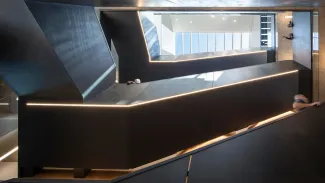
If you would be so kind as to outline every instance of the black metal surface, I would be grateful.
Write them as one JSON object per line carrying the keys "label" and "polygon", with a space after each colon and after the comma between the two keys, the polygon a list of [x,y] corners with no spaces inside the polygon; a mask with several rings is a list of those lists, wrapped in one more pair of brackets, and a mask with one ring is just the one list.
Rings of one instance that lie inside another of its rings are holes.
{"label": "black metal surface", "polygon": [[71,179],[70,180],[64,179],[41,179],[33,178],[35,179],[29,178],[27,179],[12,179],[2,182],[5,183],[78,183],[82,182],[87,183],[109,183],[112,181],[106,180],[89,180]]}
{"label": "black metal surface", "polygon": [[123,169],[134,168],[170,155],[182,150],[224,134],[240,129],[254,123],[284,112],[290,110],[292,106],[292,96],[298,92],[298,73],[294,73],[277,77],[200,93],[130,108],[113,108],[45,107],[27,106],[20,102],[19,141],[19,165],[21,169],[32,167],[81,167],[105,169]]}
{"label": "black metal surface", "polygon": [[[207,89],[218,86],[222,86],[232,84],[243,81],[284,72],[292,71],[297,69],[306,71],[308,74],[308,69],[293,61],[286,61],[284,62],[279,62],[273,63],[234,69],[221,71],[198,74],[175,78],[156,81],[132,85],[120,84],[116,84],[98,95],[91,100],[87,101],[87,103],[99,104],[130,104],[157,99],[200,90]],[[311,87],[307,87],[310,80],[306,74],[300,74],[301,78],[299,86],[301,86],[301,90],[299,92],[309,97],[309,94],[302,90],[305,88],[310,90]],[[307,82],[302,82],[302,80]]]}
{"label": "black metal surface", "polygon": [[[131,108],[129,119],[138,121],[129,123],[129,134],[131,138],[128,147],[130,154],[138,158],[132,158],[131,165],[141,165],[175,153],[179,150],[185,149],[200,143],[242,128],[254,123],[281,113],[290,110],[292,106],[292,97],[297,91],[298,75],[292,74],[293,75],[276,78],[269,80],[255,82],[203,93],[148,105],[144,105],[136,108]],[[281,93],[276,93],[281,87]],[[145,159],[139,158],[141,156],[145,157]]]}
{"label": "black metal surface", "polygon": [[29,96],[33,95],[34,100],[50,99],[61,100],[72,100],[77,101],[81,99],[81,95],[70,78],[67,72],[57,57],[40,28],[25,4],[24,0],[11,1],[13,0],[4,0],[0,2],[0,11],[2,15],[0,19],[0,75],[3,79],[13,90],[18,96]]}
{"label": "black metal surface", "polygon": [[167,0],[145,0],[147,1],[139,0],[34,0],[36,1],[53,2],[66,3],[86,5],[93,5],[105,7],[314,7],[322,5],[324,2],[321,0],[270,0],[261,2],[260,0],[252,0],[248,1],[238,0],[203,0],[205,1],[199,0],[179,0],[175,1]]}
{"label": "black metal surface", "polygon": [[107,16],[108,21],[101,23],[108,23],[104,27],[108,27],[112,30],[111,34],[115,44],[117,52],[119,55],[119,78],[120,82],[125,82],[139,78],[142,82],[164,79],[199,73],[236,68],[267,63],[267,53],[256,53],[248,55],[240,55],[232,57],[226,57],[211,59],[202,59],[194,61],[165,64],[166,63],[150,63],[147,49],[137,12],[104,12],[104,15]]}
{"label": "black metal surface", "polygon": [[188,156],[177,161],[151,169],[149,168],[144,171],[137,172],[132,175],[133,176],[128,176],[125,178],[118,178],[111,182],[118,183],[170,183],[183,183],[186,181],[186,177],[188,169],[188,167],[190,159]]}
{"label": "black metal surface", "polygon": [[325,118],[324,112],[325,106],[315,109],[308,109],[298,114],[272,124],[219,144],[196,154],[192,157],[191,172],[189,178],[189,182],[196,183],[208,183],[216,182],[231,183],[235,182],[250,183],[272,183],[276,182],[280,183],[291,182],[301,183],[310,182],[321,182],[325,181],[324,171],[325,155],[325,149],[322,144],[323,144],[325,126],[324,122]]}
{"label": "black metal surface", "polygon": [[[101,86],[100,89],[97,88],[95,95],[100,91],[107,88],[115,82],[115,78],[104,80],[106,83],[102,83],[94,84],[100,77],[109,77],[108,74],[104,74],[114,63],[98,19],[96,15],[93,7],[87,6],[79,6],[48,3],[38,3],[27,1],[27,5],[51,44],[59,58],[63,64],[74,82],[84,97],[88,96],[90,89],[93,93],[93,85],[103,84],[105,87]],[[115,71],[110,74],[115,77]]]}

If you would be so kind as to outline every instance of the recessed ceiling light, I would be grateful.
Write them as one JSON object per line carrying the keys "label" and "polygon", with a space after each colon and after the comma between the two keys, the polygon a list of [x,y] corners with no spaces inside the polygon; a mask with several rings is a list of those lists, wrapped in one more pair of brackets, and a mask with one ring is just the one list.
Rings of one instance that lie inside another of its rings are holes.
{"label": "recessed ceiling light", "polygon": [[238,20],[233,20],[234,23],[238,22],[236,21]]}
{"label": "recessed ceiling light", "polygon": [[216,17],[214,16],[216,15],[211,15],[212,18]]}
{"label": "recessed ceiling light", "polygon": [[192,21],[188,22],[192,24],[193,22]]}

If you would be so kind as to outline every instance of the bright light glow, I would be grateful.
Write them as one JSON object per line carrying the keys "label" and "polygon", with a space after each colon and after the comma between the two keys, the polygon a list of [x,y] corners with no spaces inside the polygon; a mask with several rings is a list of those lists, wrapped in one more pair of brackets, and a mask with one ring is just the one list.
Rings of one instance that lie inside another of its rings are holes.
{"label": "bright light glow", "polygon": [[152,103],[171,99],[179,97],[187,96],[188,95],[197,94],[203,92],[217,89],[224,88],[237,85],[256,81],[266,79],[272,78],[285,75],[296,73],[299,71],[297,70],[292,70],[294,71],[290,71],[272,75],[256,78],[238,82],[226,85],[200,90],[187,93],[180,94],[172,96],[143,102],[129,105],[115,105],[95,104],[73,104],[53,103],[28,103],[25,105],[30,106],[35,106],[54,107],[88,107],[107,108],[121,108],[134,107]]}
{"label": "bright light glow", "polygon": [[235,56],[245,55],[259,53],[265,53],[268,51],[264,50],[260,50],[262,51],[256,51],[244,53],[236,53],[227,55],[219,56],[202,57],[193,59],[181,60],[172,61],[164,60],[166,61],[162,61],[156,60],[158,61],[151,61],[150,59],[150,62],[155,63],[175,63],[182,62],[193,61],[205,59],[220,58]]}
{"label": "bright light glow", "polygon": [[222,17],[222,20],[225,20],[225,17]]}
{"label": "bright light glow", "polygon": [[[192,59],[178,60],[174,61],[176,60],[170,61],[166,60],[162,61],[158,60],[156,61],[152,61],[151,58],[149,51],[147,42],[145,36],[144,32],[143,31],[143,27],[142,25],[140,16],[139,11],[137,12],[139,21],[141,27],[141,31],[144,39],[147,52],[149,62],[154,63],[164,64],[175,63],[181,62],[194,61],[205,59],[216,58],[220,58],[234,56],[245,55],[250,54],[267,52],[266,50],[256,51],[244,53],[237,53],[228,55],[220,56],[204,57]],[[225,17],[223,17],[223,20],[225,20]],[[192,23],[192,21],[189,22]],[[176,20],[178,20],[177,18]]]}
{"label": "bright light glow", "polygon": [[211,15],[212,18],[216,17],[214,16],[216,15]]}
{"label": "bright light glow", "polygon": [[19,99],[17,96],[16,100],[18,101]]}
{"label": "bright light glow", "polygon": [[18,150],[18,146],[16,147],[2,156],[0,158],[0,162],[12,154]]}
{"label": "bright light glow", "polygon": [[255,127],[257,127],[265,124],[276,120],[279,119],[283,118],[290,115],[294,114],[294,113],[293,111],[290,111],[286,112],[282,114],[275,116],[260,122],[259,121]]}
{"label": "bright light glow", "polygon": [[138,0],[137,5],[137,7],[143,7],[144,5],[144,0]]}
{"label": "bright light glow", "polygon": [[10,104],[8,103],[0,103],[0,106],[8,106]]}
{"label": "bright light glow", "polygon": [[238,22],[236,21],[238,20],[233,20],[234,23]]}
{"label": "bright light glow", "polygon": [[294,17],[292,16],[285,16],[286,19],[292,19]]}
{"label": "bright light glow", "polygon": [[192,24],[193,22],[192,21],[188,22]]}

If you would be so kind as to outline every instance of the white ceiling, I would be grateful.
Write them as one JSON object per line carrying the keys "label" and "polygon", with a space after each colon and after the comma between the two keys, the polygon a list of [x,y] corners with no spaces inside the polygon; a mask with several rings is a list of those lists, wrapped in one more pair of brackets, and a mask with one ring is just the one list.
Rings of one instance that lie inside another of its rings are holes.
{"label": "white ceiling", "polygon": [[180,15],[162,15],[165,16],[169,16],[171,20],[174,32],[250,32],[252,28],[254,21],[255,17],[255,23],[259,23],[259,15],[188,15],[184,14],[184,15],[178,14]]}

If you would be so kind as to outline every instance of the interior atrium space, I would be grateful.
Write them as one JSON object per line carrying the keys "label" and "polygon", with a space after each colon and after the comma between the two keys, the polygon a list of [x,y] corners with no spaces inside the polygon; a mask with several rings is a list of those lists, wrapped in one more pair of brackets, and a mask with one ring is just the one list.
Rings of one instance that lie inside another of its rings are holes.
{"label": "interior atrium space", "polygon": [[118,183],[300,183],[325,181],[325,149],[323,145],[325,137],[325,11],[325,1],[317,0],[96,0],[0,0],[0,183]]}
{"label": "interior atrium space", "polygon": [[146,17],[155,27],[157,34],[160,45],[160,55],[183,55],[210,52],[219,52],[231,50],[243,50],[253,48],[272,48],[275,44],[275,13],[255,12],[228,12],[151,12],[143,11],[139,13],[141,17]]}

